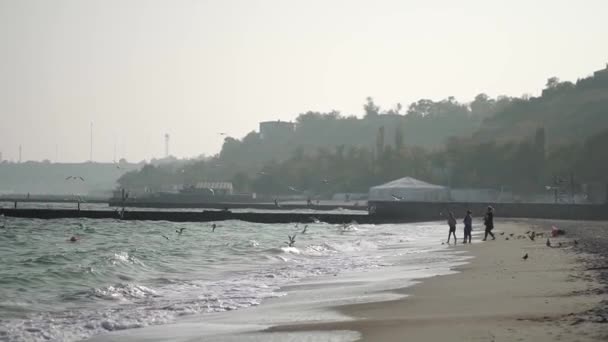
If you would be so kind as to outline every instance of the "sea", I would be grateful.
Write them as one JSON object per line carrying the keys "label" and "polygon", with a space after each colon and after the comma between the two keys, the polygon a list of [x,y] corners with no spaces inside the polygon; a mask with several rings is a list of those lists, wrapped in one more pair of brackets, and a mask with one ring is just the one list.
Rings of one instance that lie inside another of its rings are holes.
{"label": "sea", "polygon": [[[193,317],[202,322],[212,315],[223,312],[229,315],[276,299],[289,300],[291,293],[287,289],[319,279],[349,277],[355,274],[365,274],[373,279],[374,272],[407,266],[407,277],[414,279],[452,272],[452,268],[465,262],[467,256],[443,242],[448,237],[444,222],[374,225],[353,223],[346,225],[336,225],[320,222],[308,224],[262,224],[237,221],[194,223],[76,219],[44,220],[0,217],[0,341],[78,341],[126,330],[171,324]],[[290,237],[294,238],[294,243],[289,247]]]}

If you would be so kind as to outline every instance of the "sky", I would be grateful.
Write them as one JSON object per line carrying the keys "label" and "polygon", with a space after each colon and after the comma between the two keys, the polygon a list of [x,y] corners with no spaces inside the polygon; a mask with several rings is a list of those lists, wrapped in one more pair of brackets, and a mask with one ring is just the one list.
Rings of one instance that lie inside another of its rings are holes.
{"label": "sky", "polygon": [[17,160],[22,145],[22,160],[48,160],[63,162],[82,162],[90,159],[90,129],[93,125],[93,160],[101,162],[122,158],[132,161],[164,157],[164,134],[170,134],[170,154],[180,158],[219,153],[223,139],[219,131],[238,138],[257,128],[260,121],[273,120],[292,121],[302,112],[338,110],[344,114],[362,116],[364,99],[370,95],[383,108],[393,108],[398,101],[406,106],[422,97],[437,100],[453,96],[466,103],[482,92],[494,97],[500,95],[539,94],[549,76],[574,81],[604,67],[608,61],[608,27],[605,22],[608,5],[606,0],[502,0],[347,0],[52,0],[0,0],[0,150],[4,159]]}

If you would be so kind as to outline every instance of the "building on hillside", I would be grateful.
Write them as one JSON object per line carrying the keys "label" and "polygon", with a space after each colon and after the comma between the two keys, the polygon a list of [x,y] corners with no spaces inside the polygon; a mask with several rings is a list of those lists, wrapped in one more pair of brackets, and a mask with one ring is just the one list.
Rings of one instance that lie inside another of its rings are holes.
{"label": "building on hillside", "polygon": [[594,77],[597,78],[608,78],[608,62],[605,69],[599,70],[594,72]]}
{"label": "building on hillside", "polygon": [[432,184],[410,177],[405,177],[387,183],[370,188],[368,201],[396,201],[419,202],[442,202],[449,201],[450,195],[449,188],[443,186]]}
{"label": "building on hillside", "polygon": [[294,133],[295,129],[295,124],[291,122],[287,122],[278,120],[276,121],[268,121],[259,123],[259,129],[260,135],[262,139],[275,139],[288,138]]}

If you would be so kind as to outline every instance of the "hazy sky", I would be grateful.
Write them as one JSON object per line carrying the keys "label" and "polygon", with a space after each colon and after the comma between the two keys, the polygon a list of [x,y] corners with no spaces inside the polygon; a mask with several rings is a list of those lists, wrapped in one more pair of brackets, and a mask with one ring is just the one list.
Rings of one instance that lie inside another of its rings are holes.
{"label": "hazy sky", "polygon": [[46,159],[76,162],[89,159],[89,124],[94,123],[94,161],[112,161],[115,145],[118,156],[133,161],[164,156],[164,133],[171,134],[171,154],[182,157],[217,153],[223,140],[216,132],[226,132],[240,138],[264,120],[291,120],[306,110],[339,110],[343,113],[361,115],[364,98],[370,95],[384,108],[425,98],[437,100],[450,96],[466,102],[481,92],[519,96],[525,93],[538,94],[548,77],[557,76],[564,80],[575,80],[603,67],[608,60],[608,0],[502,0],[368,0],[331,1],[249,0],[186,1],[130,0],[0,0],[0,149],[5,159],[17,159],[19,143],[23,145],[23,160]]}

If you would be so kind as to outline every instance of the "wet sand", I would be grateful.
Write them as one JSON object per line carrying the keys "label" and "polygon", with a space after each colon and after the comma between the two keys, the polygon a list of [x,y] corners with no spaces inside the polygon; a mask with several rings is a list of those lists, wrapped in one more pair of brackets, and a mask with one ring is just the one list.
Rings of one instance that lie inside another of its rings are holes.
{"label": "wet sand", "polygon": [[[608,341],[608,316],[601,309],[601,303],[606,297],[604,285],[599,282],[596,268],[588,265],[606,265],[598,256],[585,253],[585,241],[580,241],[575,247],[574,240],[563,237],[550,239],[554,247],[546,247],[546,237],[538,237],[533,242],[525,235],[526,231],[544,232],[547,237],[552,222],[538,220],[520,220],[508,222],[498,221],[496,230],[497,240],[477,244],[456,246],[470,252],[475,258],[468,264],[457,269],[459,273],[426,279],[420,284],[400,290],[407,298],[391,301],[349,305],[334,308],[341,313],[356,318],[350,321],[288,325],[270,327],[267,332],[293,332],[335,330],[360,331],[363,341],[600,341]],[[567,226],[576,227],[578,223],[570,221]],[[526,261],[521,258],[526,254],[530,257]]]}

